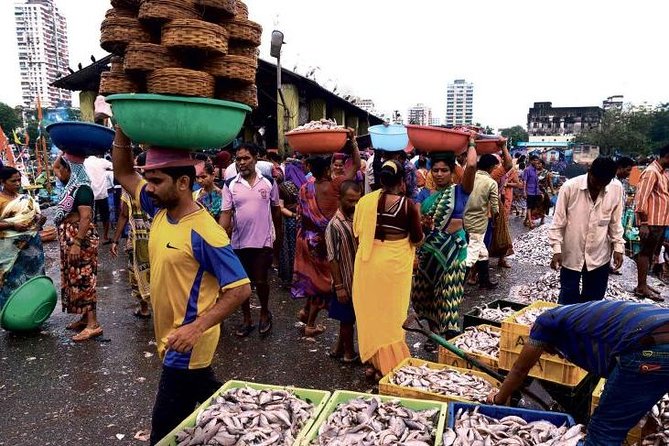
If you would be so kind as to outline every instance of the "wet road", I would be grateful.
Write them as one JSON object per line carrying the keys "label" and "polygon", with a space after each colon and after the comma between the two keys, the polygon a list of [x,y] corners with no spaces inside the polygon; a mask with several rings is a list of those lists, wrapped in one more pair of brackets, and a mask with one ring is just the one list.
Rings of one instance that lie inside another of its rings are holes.
{"label": "wet road", "polygon": [[[151,322],[135,318],[132,313],[135,307],[127,284],[126,257],[122,255],[115,259],[110,256],[107,246],[103,246],[100,256],[98,312],[105,333],[102,339],[79,344],[69,341],[71,334],[63,328],[75,318],[62,312],[59,306],[39,334],[17,335],[0,331],[0,446],[42,445],[113,445],[148,444],[134,439],[135,433],[150,429],[150,416],[160,371],[160,363],[155,352]],[[239,312],[225,322],[213,366],[221,382],[233,379],[329,390],[346,389],[358,391],[374,391],[374,386],[364,379],[362,367],[344,366],[326,356],[327,349],[334,343],[338,325],[326,319],[327,332],[315,341],[303,337],[296,325],[296,315],[302,303],[294,300],[273,281],[271,303],[275,321],[273,334],[262,340],[256,332],[246,339],[240,340],[232,333],[241,320]],[[481,293],[477,288],[468,288],[462,313],[476,304],[507,296],[510,286],[526,282],[548,268],[512,263],[512,270],[493,270],[501,286],[494,292]],[[57,244],[46,244],[48,274],[59,284]],[[419,336],[410,336],[408,340],[414,356],[435,359],[421,349]],[[524,230],[518,222],[512,220],[515,232]]]}

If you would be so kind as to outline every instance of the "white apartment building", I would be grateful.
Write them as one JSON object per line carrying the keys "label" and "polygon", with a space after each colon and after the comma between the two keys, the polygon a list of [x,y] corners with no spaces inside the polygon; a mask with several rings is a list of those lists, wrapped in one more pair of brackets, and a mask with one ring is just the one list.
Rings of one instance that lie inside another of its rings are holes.
{"label": "white apartment building", "polygon": [[432,119],[432,109],[424,104],[420,103],[408,109],[407,123],[417,125],[426,126],[431,125]]}
{"label": "white apartment building", "polygon": [[35,108],[38,96],[43,107],[55,107],[59,105],[71,106],[71,92],[50,86],[59,76],[68,73],[69,61],[69,55],[66,18],[59,12],[55,4],[55,0],[17,0],[15,4],[15,19],[22,93],[22,102],[25,107]]}
{"label": "white apartment building", "polygon": [[355,105],[371,114],[375,114],[376,112],[375,104],[373,100],[371,99],[367,99],[359,98],[355,101]]}
{"label": "white apartment building", "polygon": [[473,83],[468,83],[463,79],[456,79],[453,83],[448,85],[447,90],[447,101],[445,124],[450,126],[467,125],[473,124],[473,109],[474,87]]}

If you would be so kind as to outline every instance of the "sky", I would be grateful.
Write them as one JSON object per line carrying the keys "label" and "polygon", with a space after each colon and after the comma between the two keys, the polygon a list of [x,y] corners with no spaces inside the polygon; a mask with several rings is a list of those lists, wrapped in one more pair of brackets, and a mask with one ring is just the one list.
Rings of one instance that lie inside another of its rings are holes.
{"label": "sky", "polygon": [[[494,128],[526,124],[526,115],[533,102],[550,101],[556,106],[598,106],[609,95],[623,94],[626,102],[635,104],[669,102],[669,60],[666,56],[666,19],[669,15],[669,2],[662,0],[627,1],[565,0],[558,2],[523,0],[471,0],[464,2],[441,0],[340,0],[331,3],[308,0],[247,0],[251,18],[264,27],[261,57],[269,60],[269,39],[273,28],[286,33],[282,65],[303,74],[317,67],[316,80],[328,87],[374,100],[379,111],[387,113],[398,109],[405,117],[409,107],[420,102],[433,108],[433,114],[443,119],[447,84],[462,77],[475,85],[474,120]],[[71,67],[90,64],[90,55],[101,57],[106,54],[99,46],[99,29],[110,0],[55,0],[68,21]],[[20,85],[14,28],[12,0],[0,0],[0,58],[4,63],[0,75],[0,100],[16,106],[20,101]]]}

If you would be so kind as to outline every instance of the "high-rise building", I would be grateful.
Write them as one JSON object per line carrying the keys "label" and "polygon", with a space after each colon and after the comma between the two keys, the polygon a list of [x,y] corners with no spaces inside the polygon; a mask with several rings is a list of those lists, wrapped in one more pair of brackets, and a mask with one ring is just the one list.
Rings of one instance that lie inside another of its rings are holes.
{"label": "high-rise building", "polygon": [[433,126],[441,126],[441,119],[437,116],[433,116],[430,122],[430,125]]}
{"label": "high-rise building", "polygon": [[420,103],[408,109],[408,118],[407,122],[410,124],[426,126],[431,125],[432,117],[432,109],[424,104]]}
{"label": "high-rise building", "polygon": [[474,87],[473,83],[468,83],[463,79],[456,79],[453,83],[448,85],[447,90],[446,113],[445,124],[449,126],[470,125],[473,123],[473,109]]}
{"label": "high-rise building", "polygon": [[356,105],[360,108],[370,113],[374,114],[376,111],[375,105],[372,99],[366,99],[360,98],[355,101],[355,105]]}
{"label": "high-rise building", "polygon": [[20,0],[15,3],[15,19],[23,104],[28,107],[35,107],[38,97],[43,107],[71,106],[71,95],[69,91],[50,86],[59,76],[68,72],[69,62],[69,55],[66,18],[59,12],[55,4],[55,0]]}
{"label": "high-rise building", "polygon": [[594,129],[599,127],[604,110],[598,106],[580,107],[553,107],[551,102],[535,102],[533,106],[529,109],[528,116],[527,130],[530,136],[548,136],[577,135],[585,131]]}

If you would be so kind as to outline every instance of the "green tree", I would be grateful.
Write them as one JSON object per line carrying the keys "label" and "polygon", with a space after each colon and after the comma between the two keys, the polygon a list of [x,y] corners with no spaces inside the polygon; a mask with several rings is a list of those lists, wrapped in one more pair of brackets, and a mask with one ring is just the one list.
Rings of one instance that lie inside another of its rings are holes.
{"label": "green tree", "polygon": [[0,125],[4,131],[7,137],[11,139],[12,131],[22,126],[22,121],[21,117],[16,110],[4,103],[0,103]]}
{"label": "green tree", "polygon": [[618,152],[634,155],[647,155],[652,149],[650,133],[653,124],[654,112],[645,108],[628,107],[623,110],[609,110],[604,113],[599,127],[582,133],[576,138],[576,142],[584,143],[598,146],[602,155],[609,155]]}
{"label": "green tree", "polygon": [[509,146],[513,146],[519,142],[525,142],[529,141],[529,137],[528,133],[525,128],[519,125],[517,125],[512,127],[503,129],[501,131],[501,135],[509,140]]}

